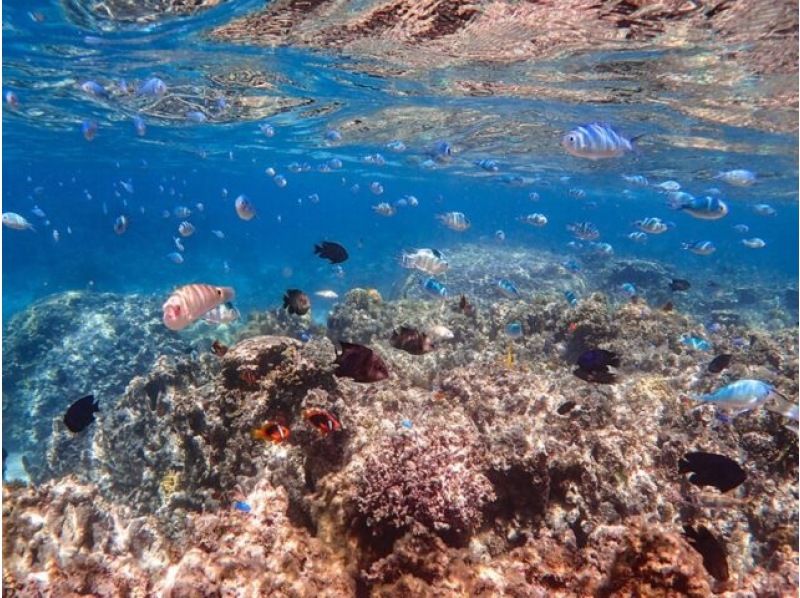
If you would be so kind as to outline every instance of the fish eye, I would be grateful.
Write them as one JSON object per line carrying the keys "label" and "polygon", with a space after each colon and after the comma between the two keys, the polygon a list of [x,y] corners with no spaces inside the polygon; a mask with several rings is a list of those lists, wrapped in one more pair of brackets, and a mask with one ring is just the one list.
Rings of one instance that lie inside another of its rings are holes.
{"label": "fish eye", "polygon": [[222,297],[223,295],[222,289],[218,288],[217,287],[216,292],[218,297]]}

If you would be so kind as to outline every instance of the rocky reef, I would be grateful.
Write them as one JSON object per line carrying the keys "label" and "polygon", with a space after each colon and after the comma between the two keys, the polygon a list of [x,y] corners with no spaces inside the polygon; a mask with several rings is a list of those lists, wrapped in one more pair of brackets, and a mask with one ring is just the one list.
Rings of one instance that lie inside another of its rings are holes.
{"label": "rocky reef", "polygon": [[[465,310],[458,295],[439,301],[418,299],[416,286],[398,286],[398,299],[386,300],[369,290],[355,289],[332,311],[327,333],[316,327],[305,343],[295,337],[313,324],[278,311],[255,316],[230,337],[231,346],[223,356],[209,352],[207,339],[190,352],[191,343],[152,327],[161,357],[145,351],[138,365],[116,380],[119,395],[83,436],[75,437],[57,420],[53,423],[42,468],[53,480],[29,487],[13,483],[4,487],[4,591],[27,595],[245,595],[620,596],[790,595],[797,592],[797,437],[782,416],[760,408],[721,423],[712,409],[688,398],[741,378],[757,378],[775,385],[787,398],[798,396],[797,329],[766,332],[731,321],[709,330],[687,313],[585,291],[574,308],[566,303],[559,280],[569,275],[545,258],[533,268],[540,288],[532,296],[526,280],[519,280],[520,299],[499,298],[488,279],[453,274],[447,284],[470,293],[471,310]],[[684,453],[699,450],[730,456],[746,470],[746,482],[728,493],[694,486],[677,469]],[[335,340],[367,343],[389,364],[390,378],[372,385],[334,376]],[[572,374],[577,355],[598,346],[622,355],[615,384],[590,383]],[[419,357],[393,348],[388,340],[393,328],[403,325],[446,327],[453,335]],[[636,284],[660,289],[667,272],[642,273],[647,266],[617,264],[597,275],[637,277]],[[702,529],[723,542],[724,568],[690,542],[685,529]],[[36,306],[36,319],[58,326],[65,299]],[[716,351],[732,353],[731,366],[718,375],[705,368]],[[250,433],[267,422],[279,422],[286,432],[265,442]],[[4,355],[50,355],[54,348],[23,347],[18,337]],[[715,352],[693,349],[680,340],[685,335],[705,335]],[[307,414],[324,409],[341,427],[313,426]],[[521,323],[521,334],[507,334],[509,320]],[[31,380],[28,369],[17,380]]]}

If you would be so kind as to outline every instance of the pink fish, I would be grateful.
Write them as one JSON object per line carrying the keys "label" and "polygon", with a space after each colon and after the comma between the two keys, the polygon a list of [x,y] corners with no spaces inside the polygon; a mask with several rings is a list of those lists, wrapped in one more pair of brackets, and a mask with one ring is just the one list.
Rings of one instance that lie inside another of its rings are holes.
{"label": "pink fish", "polygon": [[205,284],[191,284],[176,289],[168,299],[163,306],[163,322],[169,329],[177,331],[182,330],[217,306],[233,300],[235,293],[233,287],[222,287]]}

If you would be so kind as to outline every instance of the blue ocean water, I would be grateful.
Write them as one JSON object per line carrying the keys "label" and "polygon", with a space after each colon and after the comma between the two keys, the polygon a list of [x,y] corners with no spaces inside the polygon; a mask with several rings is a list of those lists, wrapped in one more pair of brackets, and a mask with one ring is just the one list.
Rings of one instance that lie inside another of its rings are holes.
{"label": "blue ocean water", "polygon": [[[599,104],[524,98],[443,95],[427,82],[376,76],[348,68],[347,59],[288,48],[253,48],[208,41],[207,28],[258,7],[258,2],[229,3],[188,20],[116,27],[67,19],[59,3],[48,4],[33,19],[28,6],[4,3],[4,92],[17,94],[18,108],[5,104],[3,115],[3,211],[24,215],[37,232],[3,229],[3,315],[5,319],[44,295],[70,289],[166,295],[176,286],[196,281],[235,286],[241,311],[278,306],[286,286],[308,289],[374,287],[388,294],[399,275],[398,257],[405,248],[428,246],[446,249],[460,243],[495,244],[494,231],[503,229],[509,246],[547,249],[569,258],[577,254],[565,225],[578,221],[594,222],[616,257],[652,259],[673,266],[688,279],[745,276],[787,287],[796,281],[798,265],[797,136],[696,119],[657,103]],[[627,136],[642,136],[634,152],[618,159],[594,161],[569,156],[558,143],[561,135],[578,124],[605,121]],[[680,181],[683,190],[701,197],[714,187],[731,209],[723,220],[703,221],[665,207],[665,193],[652,185],[668,180]],[[142,113],[147,134],[138,137],[131,122],[145,102],[132,90],[151,77],[160,77],[173,95],[189,99],[178,107]],[[634,220],[652,216],[674,223],[673,229],[640,245],[627,239]],[[273,77],[267,91],[217,83],[244,64]],[[351,258],[339,272],[312,254],[313,245],[326,238],[348,247]],[[178,205],[190,207],[196,232],[184,240],[183,264],[169,261],[181,219],[171,214]],[[752,187],[735,187],[713,178],[720,170],[748,168],[759,177]],[[463,234],[447,230],[434,217],[445,211],[464,211],[473,226]],[[380,216],[371,207],[383,201],[394,203],[406,194],[419,198],[419,207],[400,207],[392,218]],[[205,103],[206,122],[194,123],[184,115],[198,97],[225,98],[224,104]],[[113,91],[123,78],[131,90],[95,98],[81,89],[82,82],[95,81]],[[745,224],[768,244],[758,251],[744,247],[733,225]],[[238,218],[232,204],[241,193],[249,198],[259,214],[249,223]],[[680,248],[682,242],[712,240],[718,250],[710,256],[696,256]],[[453,158],[429,165],[429,148],[442,139],[453,147]],[[642,63],[660,60],[661,51],[617,53],[613,60]],[[517,219],[532,212],[545,213],[550,223],[535,230]],[[94,118],[100,126],[93,141],[83,139],[81,122]],[[624,182],[622,174],[644,175],[652,184],[644,188]],[[769,203],[778,213],[770,218],[752,212],[754,204]],[[114,221],[123,214],[130,222],[124,235],[114,234]],[[270,166],[289,182],[282,189],[264,172]],[[484,158],[497,161],[498,172],[487,172],[474,164]],[[299,105],[273,108],[277,97],[295,99]],[[362,158],[380,152],[386,164],[369,164]],[[379,114],[403,113],[395,128]],[[426,123],[431,110],[446,112],[448,118]],[[396,153],[385,145],[396,138],[408,147]],[[333,158],[341,160],[342,168],[319,172]],[[291,163],[309,164],[309,172],[291,172]],[[341,130],[341,141],[327,140],[329,129]],[[258,126],[268,122],[275,135],[267,138]],[[368,189],[375,180],[384,187],[379,197]],[[573,189],[584,190],[585,198],[575,199]],[[47,218],[32,214],[37,205]],[[133,185],[131,194],[119,182]]]}

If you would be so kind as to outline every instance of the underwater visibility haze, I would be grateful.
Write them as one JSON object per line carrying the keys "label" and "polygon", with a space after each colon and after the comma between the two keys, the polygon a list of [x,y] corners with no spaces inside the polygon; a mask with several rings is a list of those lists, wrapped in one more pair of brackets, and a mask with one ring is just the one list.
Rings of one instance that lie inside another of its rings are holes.
{"label": "underwater visibility haze", "polygon": [[797,2],[537,2],[418,0],[127,1],[53,0],[33,3],[3,1],[2,311],[3,317],[3,592],[20,596],[787,596],[798,594],[798,17]]}

